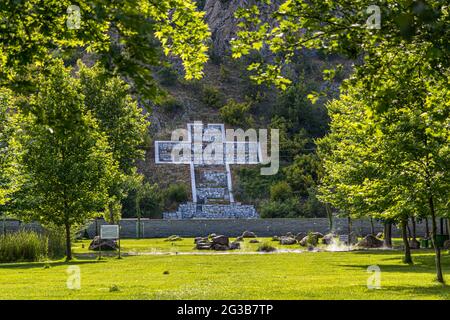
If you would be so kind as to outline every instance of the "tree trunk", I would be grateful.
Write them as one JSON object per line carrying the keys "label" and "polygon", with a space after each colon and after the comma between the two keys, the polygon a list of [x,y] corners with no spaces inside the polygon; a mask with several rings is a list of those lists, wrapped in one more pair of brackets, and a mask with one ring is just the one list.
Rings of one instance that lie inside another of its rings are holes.
{"label": "tree trunk", "polygon": [[370,220],[371,230],[371,234],[374,235],[375,235],[375,231],[373,219],[371,216]]}
{"label": "tree trunk", "polygon": [[413,264],[408,238],[407,233],[407,217],[400,222],[402,234],[402,238],[404,246],[404,263],[411,264]]}
{"label": "tree trunk", "polygon": [[349,237],[352,231],[352,221],[350,216],[349,215],[347,219],[348,221],[348,231]]}
{"label": "tree trunk", "polygon": [[406,222],[406,226],[407,230],[408,240],[411,240],[412,236],[412,234],[411,230],[409,226],[409,219],[407,219]]}
{"label": "tree trunk", "polygon": [[426,230],[425,238],[428,239],[429,239],[430,235],[429,228],[429,223],[428,218],[425,218],[425,230],[426,228],[425,232]]}
{"label": "tree trunk", "polygon": [[389,222],[385,222],[384,225],[384,246],[390,248],[392,247],[392,224]]}
{"label": "tree trunk", "polygon": [[416,240],[416,220],[414,216],[411,217],[412,227],[412,237],[415,242]]}
{"label": "tree trunk", "polygon": [[71,242],[71,239],[70,226],[67,222],[65,225],[66,237],[66,260],[68,261],[72,260]]}
{"label": "tree trunk", "polygon": [[429,198],[429,205],[431,214],[432,224],[432,240],[433,246],[435,250],[435,255],[436,275],[437,281],[444,284],[444,280],[442,272],[440,248],[438,246],[436,242],[437,229],[437,225],[435,213],[433,197],[431,195]]}

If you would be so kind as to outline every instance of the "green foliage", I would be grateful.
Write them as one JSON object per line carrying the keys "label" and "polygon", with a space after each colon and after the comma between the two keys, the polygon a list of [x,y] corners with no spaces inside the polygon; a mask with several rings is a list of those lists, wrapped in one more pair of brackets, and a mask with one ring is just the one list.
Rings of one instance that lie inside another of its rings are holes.
{"label": "green foliage", "polygon": [[[322,194],[321,199],[351,215],[363,215],[405,223],[410,216],[430,216],[432,224],[431,234],[437,235],[436,217],[448,216],[450,181],[449,173],[450,156],[448,123],[450,123],[450,92],[448,84],[449,69],[443,73],[437,72],[424,56],[428,50],[422,47],[410,45],[401,50],[385,51],[375,75],[354,80],[351,86],[345,86],[346,90],[340,99],[330,103],[329,109],[332,120],[330,134],[319,141],[320,153],[325,169],[325,174],[320,190]],[[436,277],[439,282],[444,282],[440,260],[440,250],[436,247]],[[408,249],[405,245],[405,261],[411,261]],[[407,244],[406,235],[403,240]]]}
{"label": "green foliage", "polygon": [[231,73],[229,69],[223,64],[221,64],[220,67],[219,73],[220,79],[221,81],[226,83],[231,81]]}
{"label": "green foliage", "polygon": [[3,36],[0,45],[0,80],[5,81],[22,81],[20,75],[26,75],[27,66],[34,64],[40,65],[56,52],[64,53],[65,50],[84,49],[88,52],[94,52],[105,67],[112,73],[119,73],[132,81],[142,94],[154,95],[156,89],[149,65],[160,65],[162,52],[180,57],[186,73],[185,77],[189,79],[201,77],[203,64],[208,60],[206,42],[210,35],[207,25],[203,22],[204,12],[199,12],[194,1],[188,0],[165,0],[154,2],[129,0],[113,2],[79,0],[75,4],[80,8],[81,20],[80,29],[70,29],[66,24],[66,20],[70,18],[67,9],[73,2],[66,0],[59,1],[41,0],[18,1],[5,0],[0,7],[0,20],[9,22],[0,25],[0,32]]}
{"label": "green foliage", "polygon": [[256,167],[246,168],[240,168],[237,172],[238,178],[235,185],[235,197],[241,201],[246,202],[257,202],[261,199],[267,199],[270,195],[270,186],[274,183],[280,180],[280,174],[273,176],[262,176],[260,173],[260,168]]}
{"label": "green foliage", "polygon": [[278,201],[280,202],[288,200],[289,198],[293,196],[293,191],[289,184],[285,181],[280,181],[270,187],[270,200],[273,201]]}
{"label": "green foliage", "polygon": [[272,112],[274,116],[280,117],[288,121],[287,129],[289,133],[299,132],[301,130],[305,130],[306,136],[315,138],[323,136],[327,132],[329,120],[326,109],[323,104],[319,103],[312,104],[307,97],[308,93],[315,87],[303,84],[303,78],[300,82],[290,87],[285,91],[280,94],[274,107]]}
{"label": "green foliage", "polygon": [[[254,79],[260,83],[274,84],[281,89],[286,89],[292,82],[285,75],[285,71],[299,51],[305,49],[320,49],[327,53],[337,53],[355,59],[364,53],[366,62],[357,68],[360,73],[372,72],[373,62],[381,59],[383,55],[378,54],[380,45],[386,46],[388,51],[397,49],[403,45],[429,43],[425,49],[423,58],[436,70],[444,69],[449,66],[449,27],[450,12],[445,1],[436,0],[428,1],[407,1],[385,0],[379,5],[381,18],[381,28],[372,28],[365,22],[372,19],[373,11],[368,10],[374,3],[370,0],[358,0],[350,2],[346,0],[307,0],[295,1],[287,0],[275,5],[275,10],[267,13],[262,4],[243,7],[236,12],[236,17],[240,19],[237,39],[232,41],[233,58],[237,58],[255,52],[268,51],[278,58],[264,63],[256,62],[249,65],[248,69],[255,72]],[[327,71],[324,76],[328,77],[335,72]]]}
{"label": "green foliage", "polygon": [[282,201],[269,201],[263,202],[260,206],[260,213],[262,218],[290,218],[297,217],[301,216],[301,210],[300,201],[296,198],[292,197]]}
{"label": "green foliage", "polygon": [[165,205],[165,208],[169,208],[171,209],[175,208],[181,203],[188,201],[189,197],[189,193],[187,188],[186,185],[182,184],[171,184],[167,189],[163,190],[163,201]]}
{"label": "green foliage", "polygon": [[251,107],[251,103],[247,102],[243,102],[241,103],[237,102],[233,99],[229,99],[227,103],[220,109],[220,115],[223,121],[233,126],[237,126],[248,127],[252,126],[254,122],[250,112]]}
{"label": "green foliage", "polygon": [[219,90],[213,86],[209,85],[203,85],[201,95],[201,101],[207,106],[215,109],[219,109],[223,104],[224,97],[223,96]]}
{"label": "green foliage", "polygon": [[126,198],[122,200],[123,208],[123,217],[129,218],[142,217],[147,218],[151,218],[160,217],[163,208],[164,202],[163,196],[161,190],[157,184],[153,184],[140,182],[140,183],[133,187],[128,194]]}
{"label": "green foliage", "polygon": [[167,86],[172,86],[176,84],[178,80],[178,74],[176,70],[174,70],[170,65],[168,66],[163,66],[157,73],[161,84]]}
{"label": "green foliage", "polygon": [[172,96],[167,96],[162,99],[162,101],[158,102],[158,104],[162,109],[165,113],[172,114],[176,113],[184,109],[182,103]]}
{"label": "green foliage", "polygon": [[11,92],[4,88],[0,88],[0,206],[2,206],[9,202],[11,194],[18,190],[20,187],[21,182],[20,169],[20,157],[22,153],[22,149],[20,143],[17,138],[17,133],[19,126],[21,116],[16,109]]}
{"label": "green foliage", "polygon": [[144,158],[143,147],[148,125],[144,112],[131,97],[129,93],[129,85],[118,77],[110,77],[104,68],[98,65],[89,68],[80,61],[78,63],[80,83],[86,107],[93,115],[98,122],[100,130],[106,133],[108,142],[111,149],[113,158],[119,165],[120,174],[115,176],[109,188],[110,199],[107,205],[108,209],[105,217],[108,221],[113,222],[120,218],[121,208],[121,200],[126,196],[128,180],[132,179],[135,171],[136,162]]}
{"label": "green foliage", "polygon": [[125,174],[130,174],[135,166],[136,162],[144,158],[144,152],[142,148],[149,123],[146,119],[143,109],[139,107],[136,101],[129,94],[130,86],[118,77],[111,77],[99,64],[89,68],[79,61],[78,64],[81,89],[87,110],[91,111],[98,123],[100,129],[107,134],[109,144],[113,153],[113,157],[119,164],[121,171]]}
{"label": "green foliage", "polygon": [[0,263],[11,262],[38,261],[46,257],[48,249],[47,244],[47,238],[32,231],[21,231],[13,233],[8,233],[4,235],[0,235]]}
{"label": "green foliage", "polygon": [[264,242],[260,244],[259,243],[257,250],[259,252],[272,252],[276,251],[276,248],[272,246],[269,242]]}
{"label": "green foliage", "polygon": [[48,243],[48,251],[47,256],[52,259],[59,259],[64,257],[66,248],[66,241],[65,232],[64,228],[55,226],[47,226],[46,229],[46,235]]}
{"label": "green foliage", "polygon": [[[59,62],[55,62],[46,67],[45,72],[51,75],[47,77],[43,75],[38,78],[37,84],[39,91],[31,97],[29,106],[30,118],[25,125],[25,134],[21,137],[26,150],[23,160],[27,179],[22,195],[22,215],[48,224],[63,226],[67,229],[76,224],[82,224],[87,219],[96,215],[107,206],[110,200],[109,189],[115,184],[120,173],[109,147],[107,136],[101,131],[97,122],[86,107],[79,80],[70,75],[70,71]],[[71,259],[70,249],[67,253]]]}
{"label": "green foliage", "polygon": [[283,170],[286,177],[286,180],[292,188],[302,196],[308,196],[308,190],[316,185],[322,168],[321,163],[319,159],[315,153],[311,153],[309,154],[303,154],[296,156],[293,163],[285,168]]}

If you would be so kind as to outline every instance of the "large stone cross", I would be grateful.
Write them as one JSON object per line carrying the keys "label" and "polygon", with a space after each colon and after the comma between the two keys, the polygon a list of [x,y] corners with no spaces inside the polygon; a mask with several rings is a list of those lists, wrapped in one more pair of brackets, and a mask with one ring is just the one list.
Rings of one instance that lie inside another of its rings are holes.
{"label": "large stone cross", "polygon": [[236,134],[233,130],[225,130],[224,124],[209,124],[205,125],[201,122],[187,123],[187,130],[177,130],[173,132],[171,141],[155,141],[155,164],[188,164],[190,168],[191,183],[193,202],[205,203],[215,201],[234,203],[230,164],[257,164],[261,162],[261,151],[258,142],[251,139],[241,130]]}

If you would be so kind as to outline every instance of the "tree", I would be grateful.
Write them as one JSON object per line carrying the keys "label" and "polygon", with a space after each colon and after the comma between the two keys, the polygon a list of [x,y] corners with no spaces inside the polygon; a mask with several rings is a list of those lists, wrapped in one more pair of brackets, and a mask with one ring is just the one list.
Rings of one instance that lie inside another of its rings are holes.
{"label": "tree", "polygon": [[28,82],[27,67],[34,64],[40,65],[56,54],[62,57],[70,55],[75,51],[93,53],[111,73],[118,73],[130,80],[141,93],[150,96],[155,94],[156,87],[149,67],[160,64],[162,51],[167,55],[172,54],[179,57],[183,64],[187,79],[202,77],[202,66],[208,60],[206,42],[209,37],[208,27],[203,20],[204,12],[198,11],[194,0],[160,0],[156,1],[138,0],[78,0],[75,4],[71,1],[31,0],[22,1],[4,0],[0,6],[0,20],[4,22],[0,26],[0,81],[18,89],[24,89],[23,82]]}
{"label": "tree", "polygon": [[8,90],[4,88],[0,88],[0,207],[4,206],[10,199],[11,195],[19,189],[21,184],[20,165],[20,157],[22,153],[22,149],[17,136],[21,115],[16,109],[13,99],[12,93]]}
{"label": "tree", "polygon": [[[440,75],[436,76],[430,64],[423,63],[423,50],[407,46],[402,52],[386,52],[383,67],[375,76],[376,84],[370,92],[366,91],[363,84],[347,89],[340,99],[331,103],[329,109],[332,118],[331,133],[319,142],[320,149],[326,173],[321,190],[323,194],[322,198],[339,208],[387,220],[397,220],[400,224],[405,247],[405,262],[411,262],[406,229],[408,218],[426,214],[431,218],[433,225],[432,235],[434,243],[437,232],[436,217],[448,215],[449,184],[448,166],[450,162],[448,125],[450,115],[448,81]],[[440,249],[435,244],[437,281],[444,282],[440,262]]]}
{"label": "tree", "polygon": [[130,86],[118,77],[112,77],[98,64],[90,68],[79,61],[78,65],[81,88],[85,98],[85,105],[98,122],[100,130],[107,135],[108,143],[111,149],[114,160],[118,163],[121,174],[111,185],[109,192],[110,194],[109,213],[106,218],[114,223],[120,215],[121,203],[134,179],[139,180],[136,171],[136,162],[144,158],[144,143],[147,132],[148,123],[144,110],[139,107],[129,94]]}
{"label": "tree", "polygon": [[[260,83],[270,83],[284,89],[292,82],[285,76],[284,71],[300,50],[307,49],[317,49],[327,53],[343,55],[355,61],[357,74],[373,74],[375,62],[381,58],[378,46],[381,42],[390,50],[395,50],[401,45],[417,44],[422,45],[428,42],[429,46],[424,47],[424,59],[435,71],[442,71],[449,67],[449,48],[450,31],[448,27],[450,20],[450,11],[445,1],[435,0],[424,1],[396,0],[380,0],[375,7],[372,0],[356,0],[352,1],[342,0],[286,0],[277,5],[272,4],[270,0],[266,0],[257,5],[241,8],[236,14],[240,21],[236,39],[232,41],[233,57],[238,58],[256,51],[270,52],[270,61],[252,63],[248,68],[256,73],[253,78]],[[329,78],[336,73],[332,70],[324,70]],[[377,26],[376,19],[381,19]]]}
{"label": "tree", "polygon": [[93,115],[86,107],[79,80],[70,75],[71,70],[64,67],[61,61],[49,63],[44,73],[51,76],[39,76],[37,86],[38,92],[31,97],[29,106],[30,118],[25,127],[24,145],[26,150],[23,159],[27,180],[24,186],[26,207],[22,213],[27,217],[47,224],[52,223],[66,228],[66,254],[68,260],[72,259],[71,242],[71,227],[80,224],[104,210],[109,200],[108,190],[112,181],[119,174],[117,165],[113,158],[106,135],[101,131]]}

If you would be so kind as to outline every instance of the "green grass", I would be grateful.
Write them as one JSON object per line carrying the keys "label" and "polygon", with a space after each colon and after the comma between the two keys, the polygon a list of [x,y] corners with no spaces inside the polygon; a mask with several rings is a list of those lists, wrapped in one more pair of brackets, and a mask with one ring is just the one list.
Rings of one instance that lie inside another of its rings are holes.
{"label": "green grass", "polygon": [[[409,266],[401,263],[402,252],[397,250],[378,250],[343,252],[319,252],[252,254],[258,245],[246,242],[243,251],[248,254],[221,254],[211,253],[193,254],[193,239],[185,239],[173,244],[160,239],[143,240],[122,240],[122,251],[139,253],[143,255],[125,256],[121,261],[111,256],[97,262],[94,254],[87,252],[88,242],[75,242],[74,249],[78,260],[71,263],[59,261],[32,263],[0,264],[0,299],[450,299],[450,288],[434,283],[434,256],[431,250],[413,251],[415,266]],[[69,290],[66,286],[68,265],[78,265],[81,271],[81,290]],[[366,285],[369,275],[366,268],[371,265],[378,265],[381,269],[381,290],[369,290]],[[450,274],[450,256],[445,252],[443,256],[444,272]],[[154,251],[167,254],[143,254]],[[299,246],[284,246],[293,249]]]}

